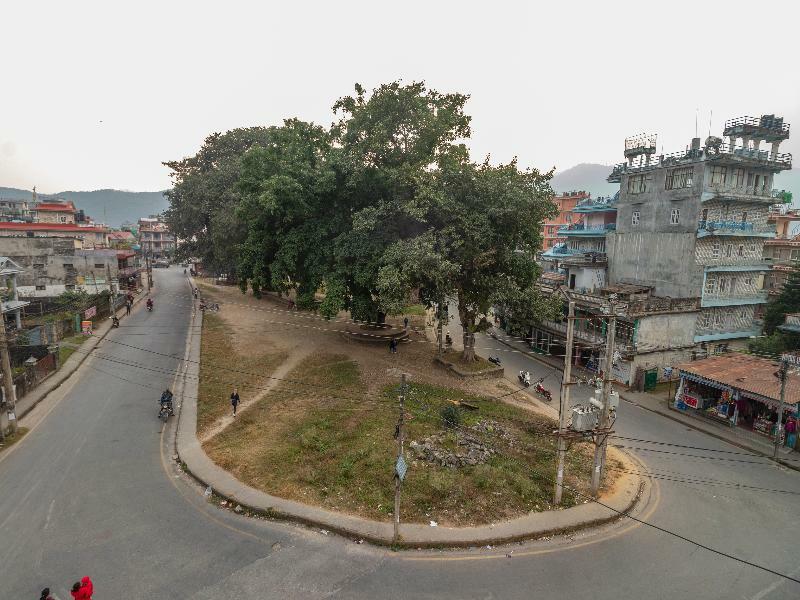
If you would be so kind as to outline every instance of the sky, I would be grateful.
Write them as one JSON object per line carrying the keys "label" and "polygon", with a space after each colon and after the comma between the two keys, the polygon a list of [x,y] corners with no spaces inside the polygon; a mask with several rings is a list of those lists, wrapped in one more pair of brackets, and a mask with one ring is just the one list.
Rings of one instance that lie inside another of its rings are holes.
{"label": "sky", "polygon": [[[370,90],[383,82],[424,80],[431,89],[470,94],[467,111],[473,117],[470,147],[476,161],[490,153],[493,163],[517,157],[523,167],[566,169],[581,162],[621,163],[624,137],[638,133],[657,133],[659,151],[683,150],[697,130],[702,138],[721,131],[725,118],[774,112],[800,128],[800,49],[793,33],[800,14],[800,2],[605,2],[401,1],[271,2],[144,0],[129,3],[40,1],[0,3],[4,52],[0,62],[0,185],[49,192],[111,188],[150,192],[170,187],[169,170],[160,163],[194,154],[209,133],[245,126],[280,124],[284,118],[293,117],[328,125],[335,119],[330,109],[338,97],[352,93],[356,81]],[[782,151],[798,153],[800,133],[782,145]],[[756,16],[765,27],[750,31]]]}

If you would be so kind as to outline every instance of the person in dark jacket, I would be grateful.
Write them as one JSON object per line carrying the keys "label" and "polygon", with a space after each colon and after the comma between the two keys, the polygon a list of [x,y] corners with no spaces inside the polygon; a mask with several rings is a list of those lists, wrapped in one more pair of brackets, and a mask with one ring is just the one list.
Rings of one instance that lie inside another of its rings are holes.
{"label": "person in dark jacket", "polygon": [[234,389],[230,397],[231,404],[233,408],[233,416],[236,416],[236,412],[240,399],[237,388]]}
{"label": "person in dark jacket", "polygon": [[54,600],[52,596],[50,594],[50,589],[48,588],[44,588],[41,593],[40,598],[40,600]]}

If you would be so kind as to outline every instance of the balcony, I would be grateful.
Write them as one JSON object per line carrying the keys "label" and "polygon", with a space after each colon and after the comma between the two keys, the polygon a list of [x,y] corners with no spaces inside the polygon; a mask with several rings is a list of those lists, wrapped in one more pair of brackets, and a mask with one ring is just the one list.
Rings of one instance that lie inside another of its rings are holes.
{"label": "balcony", "polygon": [[695,343],[723,340],[747,338],[761,335],[761,327],[754,327],[746,330],[732,331],[718,331],[700,330],[696,331],[694,338]]}
{"label": "balcony", "polygon": [[768,291],[764,290],[760,290],[756,292],[745,294],[733,294],[729,295],[717,294],[704,294],[701,300],[701,307],[705,308],[712,307],[737,306],[741,305],[762,304],[767,302],[768,296]]}
{"label": "balcony", "polygon": [[610,223],[599,225],[587,225],[583,223],[578,223],[560,227],[558,231],[559,235],[568,236],[589,236],[600,237],[605,236],[609,231],[613,231],[617,228],[615,223]]}
{"label": "balcony", "polygon": [[697,234],[698,238],[709,236],[731,236],[754,237],[760,237],[773,238],[776,232],[775,228],[765,227],[757,227],[752,223],[736,221],[700,221]]}
{"label": "balcony", "polygon": [[750,137],[765,136],[760,139],[776,140],[781,140],[788,139],[790,132],[790,124],[784,123],[783,118],[772,115],[763,115],[759,117],[751,117],[747,116],[730,119],[725,122],[723,135],[727,137],[734,136],[746,136]]}

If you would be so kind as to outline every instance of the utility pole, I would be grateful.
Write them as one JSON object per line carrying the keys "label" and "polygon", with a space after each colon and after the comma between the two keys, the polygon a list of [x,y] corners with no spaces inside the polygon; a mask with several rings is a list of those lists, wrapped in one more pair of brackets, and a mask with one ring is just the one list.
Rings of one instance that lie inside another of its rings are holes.
{"label": "utility pole", "polygon": [[598,430],[595,440],[595,447],[591,485],[591,494],[596,496],[599,490],[602,470],[605,460],[610,415],[609,398],[610,394],[611,372],[613,361],[613,355],[615,351],[616,314],[615,299],[611,298],[609,304],[608,326],[606,344],[606,354],[604,363],[602,389],[602,405],[598,426]]}
{"label": "utility pole", "polygon": [[564,436],[567,428],[570,406],[569,396],[572,383],[571,378],[571,368],[573,347],[575,312],[575,301],[569,300],[568,308],[565,361],[561,388],[559,413],[558,448],[558,458],[556,482],[554,494],[554,505],[560,505],[562,498],[566,448],[566,440]]}
{"label": "utility pole", "polygon": [[776,373],[780,378],[780,402],[777,417],[773,456],[774,460],[778,458],[778,454],[781,441],[782,422],[784,410],[785,398],[785,390],[788,372],[788,368],[789,364],[788,359],[784,358],[781,361],[781,365],[780,370]]}
{"label": "utility pole", "polygon": [[394,534],[393,538],[395,542],[399,540],[401,486],[407,467],[403,454],[404,446],[404,427],[405,413],[406,375],[404,372],[401,376],[401,383],[399,400],[400,408],[400,414],[398,423],[395,434],[398,441],[398,456],[395,468],[395,491],[393,521],[394,521]]}
{"label": "utility pole", "polygon": [[106,267],[106,275],[109,291],[109,317],[113,317],[115,314],[115,306],[114,302],[115,300],[115,296],[113,286],[111,282],[111,273],[110,266],[107,262]]}
{"label": "utility pole", "polygon": [[10,356],[4,318],[0,317],[3,320],[0,323],[0,351],[1,355],[0,360],[2,363],[3,387],[6,401],[8,405],[9,423],[9,427],[12,433],[17,430],[15,407],[16,409],[16,398],[10,361]]}

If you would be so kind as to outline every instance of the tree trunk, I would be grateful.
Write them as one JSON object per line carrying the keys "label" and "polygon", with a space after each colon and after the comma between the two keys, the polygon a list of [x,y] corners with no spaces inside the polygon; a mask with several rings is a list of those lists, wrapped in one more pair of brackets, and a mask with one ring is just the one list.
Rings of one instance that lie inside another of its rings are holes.
{"label": "tree trunk", "polygon": [[471,327],[465,325],[463,329],[463,345],[464,347],[461,359],[467,362],[476,360],[474,345],[475,341],[474,333],[471,331]]}

